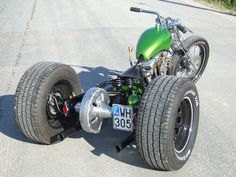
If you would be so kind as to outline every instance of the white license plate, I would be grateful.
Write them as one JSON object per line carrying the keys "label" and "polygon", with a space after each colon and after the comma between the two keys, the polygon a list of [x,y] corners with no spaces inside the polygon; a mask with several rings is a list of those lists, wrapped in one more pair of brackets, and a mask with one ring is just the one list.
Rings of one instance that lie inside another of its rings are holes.
{"label": "white license plate", "polygon": [[132,132],[133,130],[133,110],[131,106],[117,104],[113,104],[112,106],[113,112],[113,128],[116,129],[126,131]]}

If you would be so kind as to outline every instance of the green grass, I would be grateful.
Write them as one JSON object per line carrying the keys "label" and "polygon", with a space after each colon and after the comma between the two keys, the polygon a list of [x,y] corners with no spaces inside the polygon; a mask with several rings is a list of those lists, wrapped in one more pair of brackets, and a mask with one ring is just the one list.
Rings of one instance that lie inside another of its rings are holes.
{"label": "green grass", "polygon": [[196,0],[202,2],[205,4],[207,4],[220,10],[222,10],[232,12],[236,12],[236,0]]}

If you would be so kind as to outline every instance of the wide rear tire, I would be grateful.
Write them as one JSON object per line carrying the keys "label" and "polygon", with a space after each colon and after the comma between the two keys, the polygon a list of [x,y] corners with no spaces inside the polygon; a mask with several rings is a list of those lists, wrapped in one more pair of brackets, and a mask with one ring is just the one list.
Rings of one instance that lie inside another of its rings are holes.
{"label": "wide rear tire", "polygon": [[199,116],[199,99],[197,90],[193,82],[185,78],[170,76],[161,76],[154,79],[146,88],[139,107],[136,129],[136,140],[138,149],[142,157],[147,164],[155,169],[164,170],[176,170],[182,167],[188,160],[192,152],[196,137],[198,128]]}
{"label": "wide rear tire", "polygon": [[63,114],[58,110],[55,104],[55,97],[58,102],[62,102],[56,104],[60,104],[74,92],[76,95],[82,92],[79,80],[77,79],[77,75],[75,71],[70,67],[66,65],[57,63],[49,62],[41,62],[34,65],[27,70],[22,77],[17,87],[15,95],[14,108],[15,116],[17,124],[19,128],[25,136],[34,141],[39,143],[46,144],[51,144],[54,140],[52,142],[52,138],[59,133],[66,130],[75,123],[74,119],[70,117],[66,119]]}

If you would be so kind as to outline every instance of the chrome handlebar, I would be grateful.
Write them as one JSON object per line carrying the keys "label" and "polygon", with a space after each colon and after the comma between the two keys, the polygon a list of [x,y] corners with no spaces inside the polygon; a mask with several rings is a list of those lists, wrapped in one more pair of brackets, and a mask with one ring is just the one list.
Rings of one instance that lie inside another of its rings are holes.
{"label": "chrome handlebar", "polygon": [[182,33],[186,33],[188,31],[192,33],[193,32],[186,27],[182,25],[179,19],[174,19],[170,17],[165,17],[161,15],[158,11],[147,10],[135,7],[131,7],[130,10],[131,11],[136,12],[140,12],[144,13],[153,14],[158,16],[156,20],[156,23],[160,25],[162,27],[169,28],[167,29],[172,29],[176,26]]}

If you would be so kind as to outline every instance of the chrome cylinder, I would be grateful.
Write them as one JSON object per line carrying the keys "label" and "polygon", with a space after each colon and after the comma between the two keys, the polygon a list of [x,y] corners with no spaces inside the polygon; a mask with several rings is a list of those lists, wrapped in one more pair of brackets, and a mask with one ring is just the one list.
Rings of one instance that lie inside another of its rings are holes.
{"label": "chrome cylinder", "polygon": [[99,133],[102,125],[103,119],[110,118],[112,117],[112,107],[108,106],[110,99],[107,93],[104,89],[93,87],[88,90],[85,94],[80,105],[75,106],[75,109],[79,109],[79,113],[80,113],[79,117],[81,126],[86,132],[93,133]]}

